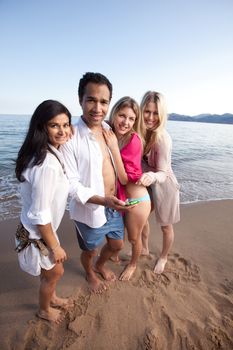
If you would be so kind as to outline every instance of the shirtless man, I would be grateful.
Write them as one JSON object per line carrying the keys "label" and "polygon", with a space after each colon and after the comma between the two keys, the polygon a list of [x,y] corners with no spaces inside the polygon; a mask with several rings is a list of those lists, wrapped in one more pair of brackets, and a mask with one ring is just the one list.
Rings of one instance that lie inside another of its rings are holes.
{"label": "shirtless man", "polygon": [[[79,102],[82,108],[83,114],[74,128],[74,134],[71,140],[62,147],[67,175],[70,181],[71,198],[70,207],[70,217],[74,220],[78,239],[79,245],[82,250],[81,257],[81,261],[86,273],[86,278],[92,291],[96,293],[101,293],[106,289],[106,285],[99,279],[96,273],[100,273],[106,281],[112,281],[116,280],[115,274],[105,266],[106,261],[114,254],[122,249],[123,245],[124,226],[122,216],[117,210],[121,210],[125,209],[125,203],[115,197],[116,189],[116,177],[110,152],[106,144],[102,131],[103,128],[109,128],[108,124],[103,121],[107,113],[112,95],[112,85],[106,77],[99,73],[94,73],[88,72],[80,79],[78,92],[79,96]],[[93,262],[94,258],[97,254],[98,248],[106,238],[106,242],[94,267]]]}

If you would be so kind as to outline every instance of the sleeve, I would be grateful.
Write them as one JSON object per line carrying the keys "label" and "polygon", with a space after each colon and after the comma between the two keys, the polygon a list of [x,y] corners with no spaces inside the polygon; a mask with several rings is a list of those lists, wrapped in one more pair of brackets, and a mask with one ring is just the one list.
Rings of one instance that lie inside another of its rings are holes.
{"label": "sleeve", "polygon": [[43,163],[41,166],[35,166],[32,172],[30,177],[30,181],[32,185],[32,190],[31,197],[32,203],[29,210],[27,214],[28,218],[33,225],[45,225],[52,222],[51,206],[54,198],[55,187],[54,185],[57,181],[58,176],[58,172],[56,168]]}
{"label": "sleeve", "polygon": [[153,159],[155,166],[156,170],[157,170],[154,175],[154,181],[156,181],[159,183],[164,183],[167,177],[167,170],[169,167],[170,162],[171,142],[170,137],[167,135],[163,135],[163,136],[159,141],[158,146],[157,144],[156,150],[153,154],[154,159]]}
{"label": "sleeve", "polygon": [[69,193],[71,197],[77,201],[87,205],[91,207],[97,207],[97,205],[90,203],[86,203],[88,200],[90,198],[96,194],[92,188],[86,186],[81,182],[80,175],[79,159],[78,150],[78,141],[76,135],[74,137],[63,145],[62,144],[61,150],[64,160],[66,173],[69,180]]}
{"label": "sleeve", "polygon": [[122,149],[121,155],[128,178],[129,181],[134,183],[141,177],[142,173],[141,160],[142,162],[142,143],[138,135],[134,133],[128,145]]}

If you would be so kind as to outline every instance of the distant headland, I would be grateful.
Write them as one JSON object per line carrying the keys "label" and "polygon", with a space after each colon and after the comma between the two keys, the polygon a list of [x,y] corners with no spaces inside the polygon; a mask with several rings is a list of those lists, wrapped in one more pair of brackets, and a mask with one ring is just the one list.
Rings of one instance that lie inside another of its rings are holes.
{"label": "distant headland", "polygon": [[[183,115],[181,114],[171,113],[168,115],[168,119],[172,121],[180,121],[197,122],[210,123],[229,124],[233,124],[233,114],[227,113],[221,115],[215,114],[201,114],[193,116]],[[3,117],[11,116],[15,116],[17,115],[15,114],[0,114],[0,118]],[[16,116],[31,117],[29,116],[31,115],[24,114],[20,114]],[[72,116],[75,118],[78,116]]]}
{"label": "distant headland", "polygon": [[233,114],[227,113],[221,115],[215,114],[202,114],[194,116],[190,116],[177,114],[175,113],[170,113],[168,119],[174,121],[186,121],[195,122],[212,123],[229,124],[233,124]]}

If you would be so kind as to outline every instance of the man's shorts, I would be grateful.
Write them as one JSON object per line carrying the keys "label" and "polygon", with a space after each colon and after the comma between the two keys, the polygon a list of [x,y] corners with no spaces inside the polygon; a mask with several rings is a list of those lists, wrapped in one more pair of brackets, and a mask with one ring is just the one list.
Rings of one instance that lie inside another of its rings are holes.
{"label": "man's shorts", "polygon": [[105,236],[112,239],[119,240],[123,240],[124,234],[124,225],[122,215],[117,211],[113,209],[109,208],[105,208],[105,213],[107,221],[104,225],[98,228],[93,228],[83,223],[74,220],[79,245],[81,249],[87,251],[91,251],[95,249],[101,245],[104,240]]}

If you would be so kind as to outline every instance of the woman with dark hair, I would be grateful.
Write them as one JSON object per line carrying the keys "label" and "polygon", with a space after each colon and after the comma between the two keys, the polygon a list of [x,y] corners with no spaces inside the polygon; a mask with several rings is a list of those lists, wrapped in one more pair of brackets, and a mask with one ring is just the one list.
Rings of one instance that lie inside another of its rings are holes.
{"label": "woman with dark hair", "polygon": [[19,263],[22,269],[32,275],[36,276],[40,275],[39,304],[38,317],[58,323],[62,320],[62,313],[53,307],[64,307],[68,305],[68,299],[59,298],[56,294],[55,289],[58,281],[64,272],[63,263],[67,258],[66,253],[60,245],[58,237],[56,232],[59,226],[65,210],[68,195],[69,183],[64,170],[62,153],[59,150],[59,146],[63,144],[68,140],[70,133],[71,115],[67,108],[59,102],[52,100],[46,100],[39,105],[32,116],[27,134],[18,154],[16,162],[16,176],[20,183],[22,203],[21,222],[17,229],[16,240]]}

